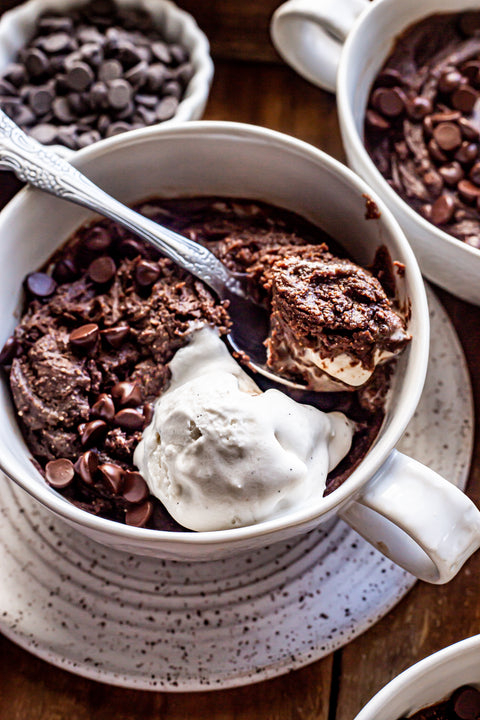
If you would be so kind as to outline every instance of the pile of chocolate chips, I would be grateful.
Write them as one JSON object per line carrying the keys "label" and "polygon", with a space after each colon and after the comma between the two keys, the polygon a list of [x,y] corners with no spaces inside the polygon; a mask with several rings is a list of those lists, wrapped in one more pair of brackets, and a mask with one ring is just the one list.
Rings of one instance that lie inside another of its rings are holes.
{"label": "pile of chocolate chips", "polygon": [[465,685],[460,687],[454,691],[450,698],[440,703],[422,709],[410,717],[409,720],[479,720],[480,716],[480,691],[472,686]]}
{"label": "pile of chocolate chips", "polygon": [[374,162],[395,190],[426,219],[474,247],[480,248],[480,127],[477,119],[480,96],[480,12],[434,15],[409,28],[399,39],[392,54],[377,77],[370,95],[365,120],[365,142]]}
{"label": "pile of chocolate chips", "polygon": [[34,36],[13,63],[9,64],[0,78],[0,106],[19,126],[43,144],[61,144],[73,150],[129,130],[143,127],[167,120],[173,116],[193,74],[193,68],[185,48],[177,44],[168,43],[155,26],[152,17],[144,10],[130,6],[118,7],[110,0],[93,0],[87,5],[71,10],[65,15],[47,13],[39,18]]}

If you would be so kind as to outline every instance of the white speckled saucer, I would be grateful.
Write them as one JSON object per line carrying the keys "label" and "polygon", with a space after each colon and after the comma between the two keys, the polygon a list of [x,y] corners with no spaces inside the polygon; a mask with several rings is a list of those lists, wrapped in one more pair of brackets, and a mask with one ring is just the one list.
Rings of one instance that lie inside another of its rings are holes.
{"label": "white speckled saucer", "polygon": [[[48,512],[1,475],[0,551],[0,630],[12,640],[47,661],[77,674],[108,683],[138,689],[185,691],[233,687],[269,678],[310,663],[347,643],[385,615],[413,585],[416,579],[383,557],[340,520],[297,539],[223,561],[187,564],[126,555],[91,542]],[[466,484],[473,442],[473,413],[470,380],[458,338],[437,298],[429,291],[432,329],[431,357],[425,389],[417,411],[401,443],[400,449],[434,468],[461,488]]]}

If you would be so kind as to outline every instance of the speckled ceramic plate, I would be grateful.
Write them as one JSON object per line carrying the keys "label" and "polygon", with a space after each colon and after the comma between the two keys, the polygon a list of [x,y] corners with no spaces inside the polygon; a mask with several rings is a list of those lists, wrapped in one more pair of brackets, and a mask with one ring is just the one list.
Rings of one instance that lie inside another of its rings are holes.
{"label": "speckled ceramic plate", "polygon": [[[116,685],[141,689],[184,691],[232,687],[266,679],[308,664],[350,641],[386,614],[414,584],[414,578],[383,557],[340,520],[297,539],[223,561],[187,564],[134,557],[95,544],[53,516],[1,476],[0,553],[0,629],[14,641],[49,662],[83,676]],[[431,356],[426,386],[418,409],[401,443],[401,450],[428,464],[463,489],[467,478],[473,442],[473,415],[470,382],[460,344],[444,310],[430,291],[432,334]]]}

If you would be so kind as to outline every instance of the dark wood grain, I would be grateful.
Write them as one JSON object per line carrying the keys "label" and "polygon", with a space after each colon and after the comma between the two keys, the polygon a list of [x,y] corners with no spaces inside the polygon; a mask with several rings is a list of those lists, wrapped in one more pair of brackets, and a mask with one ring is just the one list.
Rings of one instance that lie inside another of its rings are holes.
{"label": "dark wood grain", "polygon": [[[450,584],[440,587],[419,583],[397,607],[366,633],[337,653],[298,671],[273,680],[234,690],[192,694],[154,693],[120,689],[83,679],[53,667],[0,637],[0,720],[88,720],[132,719],[253,720],[257,718],[279,720],[352,720],[365,702],[394,675],[417,660],[449,643],[480,631],[480,607],[479,598],[480,556],[478,552]],[[309,85],[284,66],[218,61],[215,78],[206,114],[207,118],[255,123],[294,135],[325,150],[340,160],[344,159],[338,128],[334,98]],[[464,347],[472,376],[477,416],[480,412],[480,340],[479,310],[440,291],[441,297],[456,327]],[[469,493],[480,504],[480,447],[477,443],[470,476]],[[8,175],[0,175],[0,199],[2,203],[19,187]]]}

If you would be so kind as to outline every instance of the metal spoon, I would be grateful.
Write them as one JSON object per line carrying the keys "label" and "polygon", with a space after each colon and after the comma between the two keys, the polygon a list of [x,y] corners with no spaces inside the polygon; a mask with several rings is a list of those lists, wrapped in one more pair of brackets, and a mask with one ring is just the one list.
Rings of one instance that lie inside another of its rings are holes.
{"label": "metal spoon", "polygon": [[88,208],[115,221],[155,247],[163,254],[207,284],[221,300],[228,300],[232,327],[227,339],[232,350],[249,355],[249,366],[255,371],[283,385],[299,389],[304,387],[285,378],[275,375],[265,367],[266,351],[263,343],[269,332],[269,315],[266,309],[249,298],[247,276],[229,271],[209,250],[193,241],[141,215],[113,198],[93,183],[63,158],[24,133],[4,112],[0,110],[0,169],[12,170],[19,179],[55,196]]}

